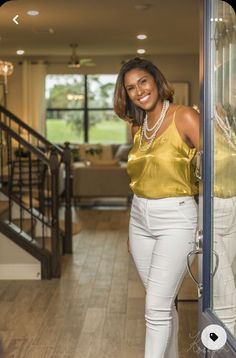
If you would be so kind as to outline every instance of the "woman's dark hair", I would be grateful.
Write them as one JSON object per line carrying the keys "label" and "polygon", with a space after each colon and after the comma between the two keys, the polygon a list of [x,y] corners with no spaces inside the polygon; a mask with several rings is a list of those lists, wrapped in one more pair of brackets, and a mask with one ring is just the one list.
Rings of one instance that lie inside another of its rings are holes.
{"label": "woman's dark hair", "polygon": [[129,98],[126,90],[124,84],[124,78],[126,73],[133,69],[140,69],[144,70],[153,76],[153,77],[158,89],[158,96],[161,101],[168,100],[173,103],[173,97],[174,91],[173,89],[159,69],[151,62],[148,60],[136,57],[123,64],[119,72],[116,82],[114,94],[114,110],[117,115],[121,118],[130,122],[136,123],[141,126],[146,112],[134,104]]}

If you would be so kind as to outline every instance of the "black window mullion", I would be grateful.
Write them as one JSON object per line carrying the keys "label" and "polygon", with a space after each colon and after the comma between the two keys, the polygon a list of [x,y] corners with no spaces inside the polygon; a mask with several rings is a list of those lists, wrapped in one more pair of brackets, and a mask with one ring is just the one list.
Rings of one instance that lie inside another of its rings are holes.
{"label": "black window mullion", "polygon": [[88,83],[88,75],[84,75],[84,106],[81,108],[47,108],[46,111],[48,113],[52,112],[50,113],[56,112],[57,114],[57,118],[61,117],[60,116],[60,112],[63,111],[78,111],[78,112],[82,111],[84,112],[83,119],[83,129],[84,133],[83,134],[84,139],[83,137],[85,143],[89,143],[89,111],[109,111],[114,109],[112,108],[98,108],[92,107],[94,108],[89,108],[89,96],[88,90],[89,92]]}
{"label": "black window mullion", "polygon": [[85,75],[84,90],[84,142],[89,142],[89,124],[88,107],[88,90],[87,75]]}

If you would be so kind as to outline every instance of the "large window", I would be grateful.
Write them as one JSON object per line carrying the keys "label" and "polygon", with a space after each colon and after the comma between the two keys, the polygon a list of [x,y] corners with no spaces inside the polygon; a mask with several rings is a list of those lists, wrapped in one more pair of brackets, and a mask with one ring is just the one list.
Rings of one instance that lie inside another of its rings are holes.
{"label": "large window", "polygon": [[114,114],[112,107],[113,94],[116,75],[48,75],[46,78],[46,101],[47,105],[46,118],[46,125],[47,137],[51,142],[62,143],[68,141],[72,143],[86,142],[93,143],[123,143],[127,141],[127,124]]}

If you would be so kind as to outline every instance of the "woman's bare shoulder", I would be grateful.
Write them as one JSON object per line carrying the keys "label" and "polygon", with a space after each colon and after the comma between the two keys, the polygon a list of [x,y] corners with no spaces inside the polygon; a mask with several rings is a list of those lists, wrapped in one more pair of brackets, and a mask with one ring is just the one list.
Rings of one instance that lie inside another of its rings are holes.
{"label": "woman's bare shoulder", "polygon": [[186,143],[191,147],[199,148],[199,137],[200,121],[200,117],[198,111],[191,107],[185,106],[181,106],[177,111],[175,120],[176,126],[181,136]]}
{"label": "woman's bare shoulder", "polygon": [[176,122],[181,126],[187,126],[196,125],[196,122],[199,123],[199,114],[197,110],[192,107],[183,105],[182,105],[178,107],[180,108],[175,108],[177,109],[176,116]]}

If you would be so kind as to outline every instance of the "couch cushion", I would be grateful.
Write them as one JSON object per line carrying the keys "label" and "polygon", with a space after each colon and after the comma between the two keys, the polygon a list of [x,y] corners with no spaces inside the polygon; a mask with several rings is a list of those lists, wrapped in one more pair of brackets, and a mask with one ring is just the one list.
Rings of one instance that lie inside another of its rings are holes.
{"label": "couch cushion", "polygon": [[132,146],[132,144],[121,144],[118,149],[115,155],[115,158],[120,161],[127,161],[128,159],[128,154]]}
{"label": "couch cushion", "polygon": [[91,158],[95,158],[95,156],[98,160],[101,156],[102,150],[102,146],[100,145],[80,144],[82,145],[79,145],[79,156],[81,161],[91,160],[89,159]]}
{"label": "couch cushion", "polygon": [[111,145],[93,144],[82,144],[80,145],[79,146],[79,156],[81,161],[90,161],[94,159],[99,160],[111,160],[113,157],[112,153],[112,149]]}
{"label": "couch cushion", "polygon": [[113,159],[112,146],[110,145],[102,145],[102,149],[101,160],[111,160]]}

